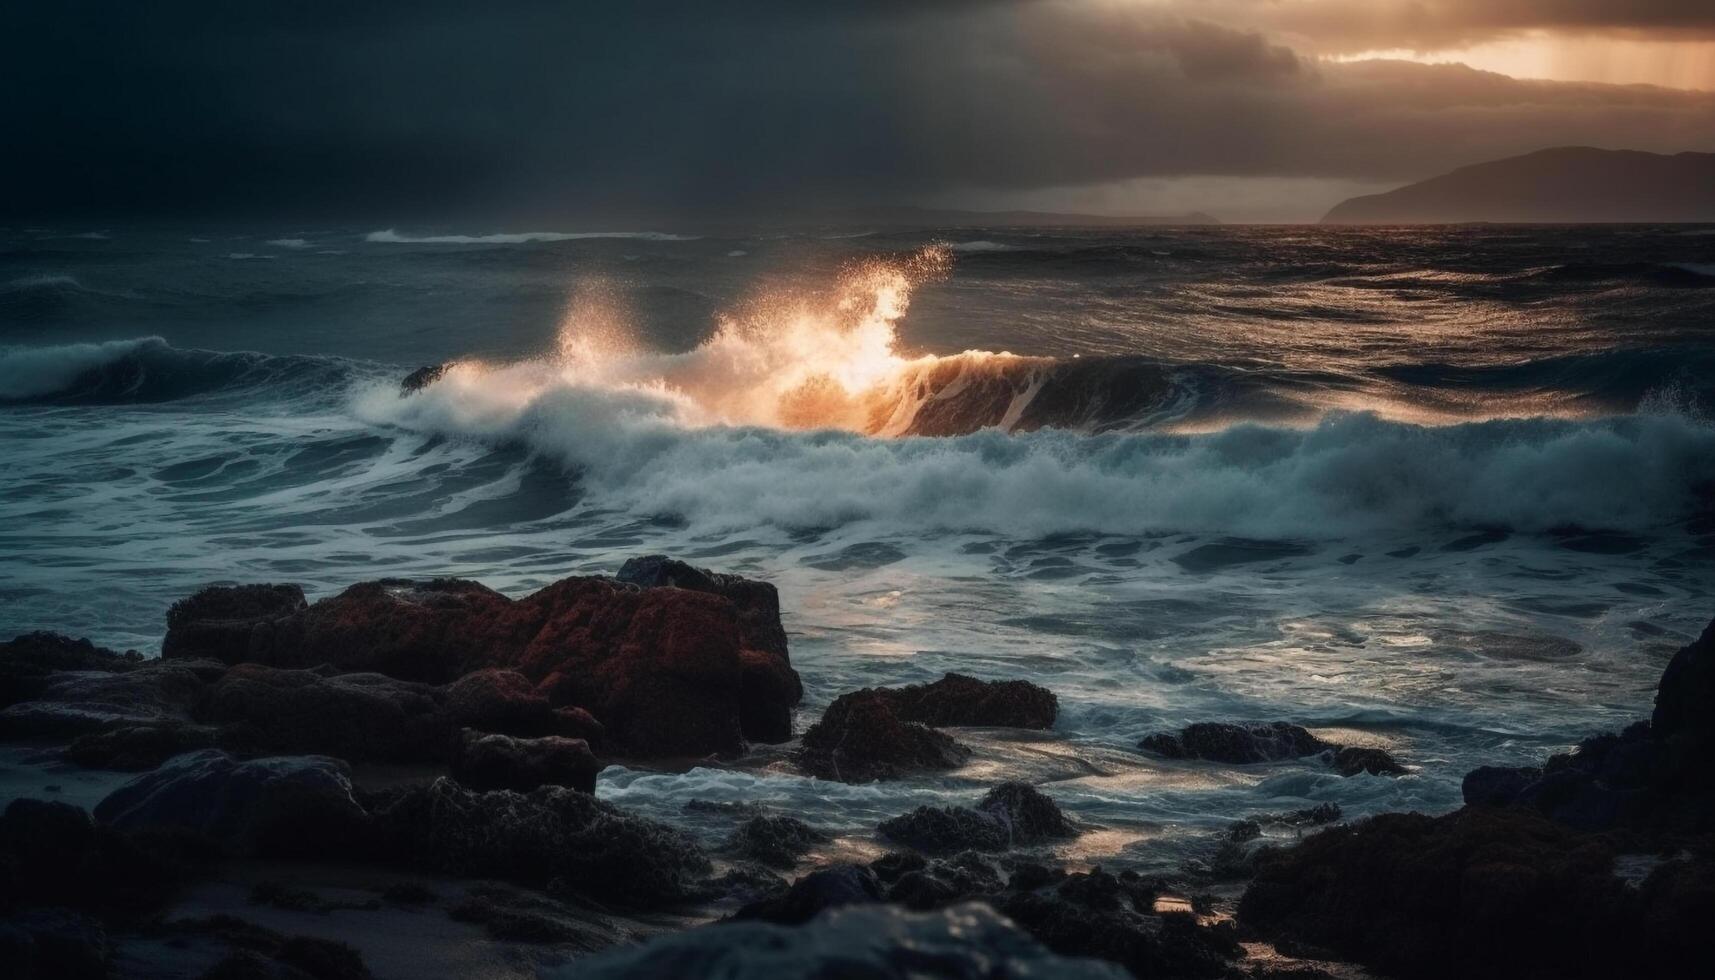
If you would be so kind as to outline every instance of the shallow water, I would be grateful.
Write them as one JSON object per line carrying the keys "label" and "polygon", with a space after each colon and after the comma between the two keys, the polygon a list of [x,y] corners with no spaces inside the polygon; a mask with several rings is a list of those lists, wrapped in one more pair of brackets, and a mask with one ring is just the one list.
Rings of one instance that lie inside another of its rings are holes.
{"label": "shallow water", "polygon": [[[731,769],[603,773],[600,794],[719,839],[726,824],[681,813],[690,798],[767,801],[846,837],[835,849],[864,850],[875,822],[922,802],[973,799],[1000,778],[1030,778],[1091,826],[1067,858],[1168,868],[1209,852],[1227,820],[1335,800],[1350,814],[1457,806],[1459,777],[1475,764],[1525,761],[1646,713],[1664,660],[1709,619],[1715,587],[1715,430],[1706,419],[1715,346],[1715,238],[1674,228],[1398,230],[1164,229],[1089,237],[992,231],[907,235],[408,242],[343,229],[257,233],[108,229],[103,240],[12,229],[0,244],[0,633],[50,628],[121,648],[157,649],[169,603],[210,581],[300,581],[315,596],[379,575],[471,576],[517,596],[568,574],[612,573],[627,556],[658,552],[776,582],[806,695],[800,730],[839,692],[963,673],[1033,679],[1058,693],[1063,711],[1054,733],[963,732],[977,759],[949,777],[856,788],[799,779],[766,747]],[[1343,779],[1312,763],[1240,768],[1160,761],[1135,750],[1142,734],[1199,720],[1277,720],[1389,749],[1413,775]],[[442,382],[402,399],[396,382],[411,367],[462,358]]]}

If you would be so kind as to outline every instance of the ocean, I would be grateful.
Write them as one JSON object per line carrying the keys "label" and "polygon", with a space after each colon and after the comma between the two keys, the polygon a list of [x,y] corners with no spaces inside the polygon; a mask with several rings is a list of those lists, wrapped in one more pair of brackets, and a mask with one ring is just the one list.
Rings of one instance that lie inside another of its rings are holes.
{"label": "ocean", "polygon": [[[1230,820],[1334,801],[1348,814],[1456,808],[1462,774],[1479,764],[1523,764],[1646,714],[1665,660],[1711,617],[1715,566],[1715,227],[1489,227],[1375,229],[1200,227],[1097,232],[993,230],[687,235],[664,231],[489,234],[453,229],[8,228],[0,241],[0,636],[42,628],[157,653],[169,604],[209,582],[301,582],[313,598],[374,577],[467,576],[518,596],[570,574],[613,573],[627,556],[658,553],[775,582],[805,691],[799,731],[840,692],[961,673],[1040,682],[1061,699],[1053,733],[973,732],[974,763],[949,776],[850,787],[794,776],[779,747],[677,773],[608,768],[598,795],[683,826],[689,799],[768,802],[835,834],[836,853],[873,854],[875,822],[926,802],[969,802],[1004,777],[1035,781],[1077,819],[1102,828],[1067,846],[1070,861],[1166,870],[1209,858]],[[1386,747],[1411,774],[1342,778],[1313,760],[1260,767],[1167,762],[1138,751],[1141,736],[1196,721],[1290,720],[1345,742]],[[448,363],[441,380],[406,396],[399,381],[414,368]]]}

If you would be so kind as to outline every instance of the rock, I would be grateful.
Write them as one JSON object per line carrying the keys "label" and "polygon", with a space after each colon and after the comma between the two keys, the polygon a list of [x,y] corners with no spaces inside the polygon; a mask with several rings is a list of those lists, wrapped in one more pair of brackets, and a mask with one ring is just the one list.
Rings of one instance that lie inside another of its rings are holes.
{"label": "rock", "polygon": [[297,642],[302,623],[300,617],[307,605],[303,590],[296,585],[266,584],[230,587],[210,586],[173,605],[167,614],[168,630],[161,649],[163,659],[208,658],[226,663],[263,662],[270,651]]}
{"label": "rock", "polygon": [[67,762],[88,768],[127,771],[141,771],[156,768],[168,759],[187,752],[222,747],[224,738],[220,729],[210,726],[182,724],[132,726],[79,735],[60,755]]}
{"label": "rock", "polygon": [[373,673],[326,675],[310,670],[279,669],[253,664],[233,666],[211,689],[199,713],[203,720],[236,731],[234,738],[257,751],[331,755],[353,761],[437,761],[448,757],[451,733],[433,688]]}
{"label": "rock", "polygon": [[894,778],[919,772],[954,769],[968,760],[970,750],[947,735],[920,724],[902,722],[897,718],[885,697],[878,696],[871,688],[840,696],[828,708],[820,721],[805,732],[796,759],[799,766],[815,777],[857,783]]}
{"label": "rock", "polygon": [[628,814],[581,791],[555,786],[541,787],[527,794],[510,791],[473,792],[444,777],[431,785],[411,787],[374,801],[375,841],[384,859],[462,876],[495,878],[633,907],[655,907],[681,902],[693,895],[711,867],[706,857],[690,839],[666,825]]}
{"label": "rock", "polygon": [[502,886],[480,885],[468,890],[463,901],[447,912],[453,920],[482,924],[492,938],[504,941],[532,943],[550,943],[580,952],[592,952],[635,942],[635,936],[600,914],[559,902],[537,893]]}
{"label": "rock", "polygon": [[109,976],[111,953],[105,929],[97,919],[65,909],[33,909],[0,918],[0,957],[4,957],[7,976],[18,980],[104,980]]}
{"label": "rock", "polygon": [[943,807],[921,806],[904,815],[883,821],[878,827],[879,834],[888,840],[928,853],[945,853],[961,850],[998,851],[1006,849],[1010,843],[1006,828],[991,815],[968,807]]}
{"label": "rock", "polygon": [[618,581],[646,588],[674,587],[719,595],[730,600],[739,612],[743,647],[773,654],[783,659],[788,658],[787,639],[781,622],[778,591],[772,583],[708,571],[659,554],[629,559],[621,567],[616,577]]}
{"label": "rock", "polygon": [[1334,769],[1342,775],[1349,777],[1362,773],[1392,776],[1407,774],[1408,770],[1397,762],[1386,752],[1378,748],[1346,746],[1335,749],[1331,762]]}
{"label": "rock", "polygon": [[1483,766],[1468,773],[1463,779],[1461,789],[1464,802],[1469,805],[1481,805],[1502,806],[1515,802],[1526,789],[1541,779],[1543,772],[1540,767],[1503,767]]}
{"label": "rock", "polygon": [[464,786],[479,791],[505,789],[527,792],[543,785],[564,786],[593,794],[598,773],[602,767],[583,740],[552,736],[521,738],[498,734],[487,734],[466,729],[462,734],[460,748],[452,763],[452,777]]}
{"label": "rock", "polygon": [[86,811],[62,802],[15,799],[0,816],[0,909],[36,906],[53,906],[127,917],[160,908],[185,875],[185,859],[174,841],[140,841],[94,823]]}
{"label": "rock", "polygon": [[205,686],[191,669],[156,662],[119,672],[99,671],[58,672],[47,676],[35,698],[0,709],[0,737],[67,737],[125,727],[190,724],[190,710],[199,699]]}
{"label": "rock", "polygon": [[431,385],[443,377],[450,364],[446,363],[422,366],[407,375],[400,381],[400,396],[404,397],[415,393]]}
{"label": "rock", "polygon": [[959,850],[998,851],[1017,846],[1028,846],[1077,836],[1077,832],[1052,800],[1027,784],[1010,781],[990,791],[975,807],[919,807],[907,814],[884,822],[878,828],[882,836],[925,852],[942,853]]}
{"label": "rock", "polygon": [[71,671],[121,671],[131,669],[145,662],[141,654],[131,651],[121,654],[96,646],[86,639],[75,639],[51,632],[32,632],[0,644],[0,707],[39,697],[50,674]]}
{"label": "rock", "polygon": [[1053,955],[989,908],[968,904],[932,913],[915,914],[882,905],[855,905],[837,909],[804,926],[788,927],[760,922],[728,922],[660,937],[644,945],[581,958],[574,964],[540,971],[546,980],[610,980],[657,977],[722,977],[731,980],[772,980],[784,977],[862,977],[868,980],[915,980],[928,977],[999,980],[1051,977],[1066,980],[1124,980],[1126,973],[1111,964]]}
{"label": "rock", "polygon": [[362,834],[367,815],[353,798],[349,770],[341,760],[315,756],[265,758],[242,762],[217,749],[184,754],[114,790],[95,807],[96,820],[121,831],[167,830],[192,832],[211,839],[233,853],[285,857],[311,855],[321,857],[348,851]]}
{"label": "rock", "polygon": [[1711,620],[1697,640],[1678,651],[1670,661],[1659,682],[1651,724],[1655,738],[1666,739],[1694,735],[1705,739],[1715,734],[1715,721],[1709,709],[1715,702],[1715,620]]}
{"label": "rock", "polygon": [[812,872],[794,881],[785,894],[745,906],[734,915],[735,919],[764,921],[782,925],[802,925],[828,909],[881,902],[885,897],[879,880],[870,868],[849,864],[835,864]]}
{"label": "rock", "polygon": [[984,681],[964,675],[950,672],[934,683],[875,689],[877,694],[885,698],[901,720],[938,727],[955,726],[1010,727],[1047,730],[1052,728],[1057,714],[1057,698],[1051,691],[1023,680]]}
{"label": "rock", "polygon": [[566,731],[573,723],[556,714],[546,695],[537,691],[534,683],[517,671],[500,668],[491,668],[472,672],[447,685],[443,695],[444,707],[450,723],[455,727],[516,736],[582,735]]}
{"label": "rock", "polygon": [[269,607],[265,624],[249,621],[240,642],[208,643],[197,637],[231,634],[234,619],[203,619],[205,609],[226,618],[230,606],[246,607],[230,595],[236,590],[208,589],[184,602],[169,619],[168,654],[212,652],[228,663],[248,662],[289,669],[329,664],[344,672],[372,672],[428,684],[452,684],[474,671],[500,667],[520,673],[556,708],[581,707],[601,723],[617,751],[648,757],[697,757],[738,752],[747,740],[782,740],[790,735],[790,709],[798,698],[798,679],[784,659],[746,648],[738,608],[723,595],[676,588],[643,589],[602,578],[568,578],[517,601],[473,582],[386,580],[361,584],[293,612],[288,602]]}
{"label": "rock", "polygon": [[1640,940],[1636,893],[1612,874],[1614,853],[1604,840],[1575,833],[1525,810],[1475,806],[1435,819],[1417,814],[1385,814],[1354,825],[1321,831],[1291,849],[1263,854],[1238,909],[1241,922],[1265,934],[1323,947],[1384,972],[1405,977],[1577,977],[1653,975]]}
{"label": "rock", "polygon": [[925,910],[944,907],[957,902],[998,894],[1004,887],[998,870],[979,854],[968,851],[946,859],[924,862],[917,867],[887,868],[888,874],[883,876],[883,869],[872,866],[887,884],[888,899],[912,909]]}
{"label": "rock", "polygon": [[797,818],[780,815],[759,814],[746,818],[735,830],[728,844],[728,849],[747,858],[778,868],[790,868],[816,845],[828,841],[828,837]]}
{"label": "rock", "polygon": [[1050,949],[1062,955],[1098,957],[1124,966],[1136,977],[1224,978],[1231,964],[1243,954],[1229,926],[1203,927],[1190,914],[1159,915],[1154,912],[1155,886],[1130,872],[1115,876],[1098,869],[1071,875],[1048,887],[1011,894],[994,903],[997,910],[1015,922]]}
{"label": "rock", "polygon": [[1335,748],[1300,726],[1282,722],[1241,724],[1203,722],[1189,725],[1177,733],[1157,733],[1143,739],[1139,747],[1168,758],[1202,760],[1236,764],[1245,764],[1286,760],[1327,752]]}

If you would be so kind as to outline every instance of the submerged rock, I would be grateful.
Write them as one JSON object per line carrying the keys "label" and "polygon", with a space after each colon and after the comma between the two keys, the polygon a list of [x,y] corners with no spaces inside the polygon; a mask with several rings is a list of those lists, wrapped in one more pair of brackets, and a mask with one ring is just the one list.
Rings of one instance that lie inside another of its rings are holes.
{"label": "submerged rock", "polygon": [[464,876],[495,878],[634,907],[655,907],[687,901],[710,870],[710,863],[694,842],[673,828],[623,811],[578,790],[555,786],[541,787],[527,794],[511,791],[473,792],[444,777],[432,784],[398,791],[372,805],[375,843],[386,860]]}
{"label": "submerged rock", "polygon": [[347,765],[340,760],[314,756],[264,758],[243,762],[220,750],[206,750],[180,756],[114,790],[94,808],[97,820],[121,831],[186,831],[209,838],[233,853],[278,856],[322,856],[345,853],[362,835],[367,816],[354,798]]}
{"label": "submerged rock", "polygon": [[[552,709],[579,708],[594,716],[618,752],[653,757],[738,753],[746,739],[776,741],[790,737],[790,710],[800,696],[799,682],[782,653],[745,645],[754,628],[742,625],[740,608],[727,595],[680,588],[638,588],[608,578],[567,578],[518,601],[473,582],[386,580],[361,584],[304,607],[280,587],[208,588],[179,604],[170,616],[165,656],[197,655],[283,668],[307,668],[326,663],[346,672],[370,672],[427,684],[455,684],[473,672],[499,668],[521,675]],[[504,724],[548,724],[535,700],[515,684],[491,677],[450,693],[462,710],[501,710]],[[756,605],[747,607],[753,621],[763,618]]]}
{"label": "submerged rock", "polygon": [[594,793],[597,776],[602,766],[583,740],[551,736],[524,738],[466,730],[462,735],[459,749],[452,762],[452,777],[463,785],[474,790],[513,790],[525,792],[547,785],[565,786],[588,793]]}
{"label": "submerged rock", "polygon": [[960,850],[998,851],[1017,846],[1028,846],[1077,836],[1077,831],[1051,799],[1026,783],[1008,782],[993,789],[974,807],[920,807],[902,816],[885,821],[878,828],[882,836],[925,852],[942,853]]}
{"label": "submerged rock", "polygon": [[1052,728],[1057,714],[1057,698],[1051,691],[1023,680],[985,681],[950,671],[934,683],[874,689],[876,694],[886,700],[901,720],[938,727],[953,726],[1010,727],[1047,730]]}
{"label": "submerged rock", "polygon": [[1154,733],[1140,741],[1140,748],[1168,758],[1210,761],[1239,765],[1282,761],[1320,755],[1343,777],[1361,774],[1396,776],[1410,772],[1381,748],[1342,746],[1322,740],[1301,726],[1283,722],[1237,724],[1201,722],[1189,725],[1177,732]]}
{"label": "submerged rock", "polygon": [[1175,733],[1156,733],[1143,739],[1139,747],[1168,758],[1212,761],[1233,764],[1246,764],[1287,760],[1331,751],[1334,747],[1300,726],[1282,722],[1242,724],[1201,722],[1192,724]]}
{"label": "submerged rock", "polygon": [[714,976],[735,980],[773,980],[780,977],[863,977],[872,980],[911,980],[929,976],[989,980],[1022,980],[1044,976],[1072,980],[1122,980],[1127,975],[1115,965],[1052,954],[988,907],[967,904],[932,913],[914,914],[889,906],[859,905],[835,910],[807,925],[788,927],[760,922],[723,923],[662,937],[640,946],[584,958],[564,968],[541,970],[543,977],[599,979]]}
{"label": "submerged rock", "polygon": [[796,760],[800,767],[815,777],[853,783],[895,778],[914,773],[958,768],[970,757],[969,749],[943,733],[920,724],[900,721],[886,698],[868,689],[839,696],[826,710],[821,720],[804,733]]}

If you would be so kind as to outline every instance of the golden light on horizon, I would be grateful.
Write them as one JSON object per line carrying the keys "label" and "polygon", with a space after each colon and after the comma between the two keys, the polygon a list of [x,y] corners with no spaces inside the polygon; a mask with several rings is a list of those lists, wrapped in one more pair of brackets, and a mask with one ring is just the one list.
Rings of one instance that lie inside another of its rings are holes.
{"label": "golden light on horizon", "polygon": [[1418,50],[1407,48],[1376,49],[1328,56],[1327,61],[1344,62],[1385,59],[1432,64],[1456,63],[1517,78],[1575,82],[1652,85],[1671,88],[1715,91],[1715,41],[1652,40],[1534,32],[1457,48]]}

